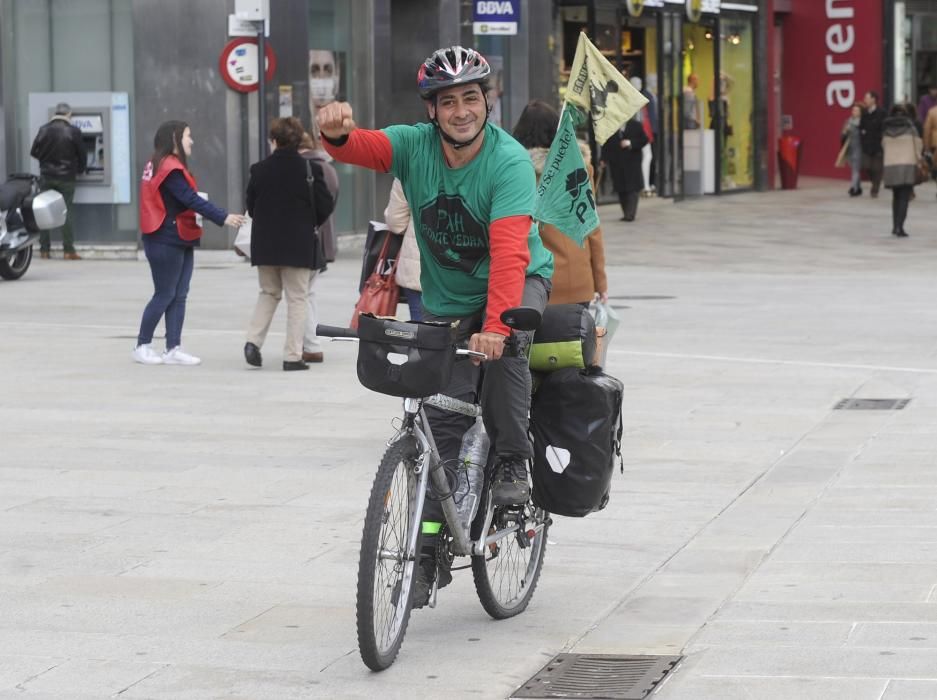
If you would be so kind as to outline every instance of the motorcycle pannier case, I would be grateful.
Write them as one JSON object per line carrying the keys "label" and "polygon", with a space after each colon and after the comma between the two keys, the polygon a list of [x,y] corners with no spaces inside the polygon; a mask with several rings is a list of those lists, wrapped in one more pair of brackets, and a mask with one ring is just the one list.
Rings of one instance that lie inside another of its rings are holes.
{"label": "motorcycle pannier case", "polygon": [[376,392],[401,397],[422,398],[443,391],[449,383],[455,358],[457,324],[434,322],[404,322],[361,313],[358,328],[359,345],[357,367],[358,378],[362,385]]}
{"label": "motorcycle pannier case", "polygon": [[533,440],[532,497],[534,503],[554,514],[575,517],[581,517],[605,507],[608,501],[615,456],[620,457],[620,445],[622,430],[621,413],[623,386],[619,380],[603,373],[597,368],[582,370],[565,368],[544,376],[532,399],[530,429]]}
{"label": "motorcycle pannier case", "polygon": [[578,304],[560,304],[546,306],[541,324],[535,334],[530,354],[530,369],[542,372],[551,372],[555,370],[569,367],[582,369],[595,363],[596,337],[594,319],[585,306]]}
{"label": "motorcycle pannier case", "polygon": [[63,226],[66,220],[67,208],[63,196],[55,190],[47,190],[34,196],[26,198],[21,209],[22,216],[28,230],[33,233],[43,230],[50,230]]}

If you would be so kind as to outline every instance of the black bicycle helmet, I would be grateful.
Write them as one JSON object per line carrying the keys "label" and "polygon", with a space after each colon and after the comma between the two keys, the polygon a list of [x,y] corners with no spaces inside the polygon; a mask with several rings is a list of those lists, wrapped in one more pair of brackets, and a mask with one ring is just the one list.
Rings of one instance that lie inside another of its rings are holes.
{"label": "black bicycle helmet", "polygon": [[476,49],[453,46],[437,50],[423,62],[418,71],[418,87],[421,98],[429,101],[440,90],[457,85],[477,83],[486,83],[491,71],[487,61]]}

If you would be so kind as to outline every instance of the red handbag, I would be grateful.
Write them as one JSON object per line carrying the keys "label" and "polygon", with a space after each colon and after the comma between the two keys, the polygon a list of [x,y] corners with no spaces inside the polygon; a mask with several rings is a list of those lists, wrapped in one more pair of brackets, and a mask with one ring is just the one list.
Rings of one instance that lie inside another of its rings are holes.
{"label": "red handbag", "polygon": [[397,262],[396,258],[388,267],[387,255],[391,236],[387,235],[374,269],[366,280],[357,303],[349,326],[356,329],[358,325],[358,318],[361,313],[370,313],[378,317],[395,316],[400,293],[395,278]]}

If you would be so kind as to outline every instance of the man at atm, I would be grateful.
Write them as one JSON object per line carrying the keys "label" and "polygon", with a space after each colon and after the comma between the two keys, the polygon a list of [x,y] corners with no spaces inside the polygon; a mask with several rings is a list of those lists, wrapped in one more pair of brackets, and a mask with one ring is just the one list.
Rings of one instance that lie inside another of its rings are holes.
{"label": "man at atm", "polygon": [[[41,127],[32,145],[30,154],[39,161],[42,190],[54,189],[61,193],[70,211],[74,197],[77,175],[86,169],[87,157],[80,130],[71,123],[71,107],[65,102],[57,104],[52,120]],[[63,240],[64,256],[65,260],[81,260],[75,249],[69,214],[61,230]],[[51,246],[50,231],[40,231],[40,258],[49,258]]]}

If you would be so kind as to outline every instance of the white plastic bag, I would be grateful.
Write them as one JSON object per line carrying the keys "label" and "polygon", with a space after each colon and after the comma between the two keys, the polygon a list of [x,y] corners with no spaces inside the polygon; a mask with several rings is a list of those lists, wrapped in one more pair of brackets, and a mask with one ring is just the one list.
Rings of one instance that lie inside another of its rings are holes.
{"label": "white plastic bag", "polygon": [[620,323],[620,319],[615,309],[606,302],[596,300],[589,306],[595,320],[596,332],[596,355],[595,364],[603,369],[606,365],[606,357],[609,344]]}
{"label": "white plastic bag", "polygon": [[252,218],[246,217],[245,223],[240,226],[234,241],[234,248],[236,253],[250,261],[251,244]]}

